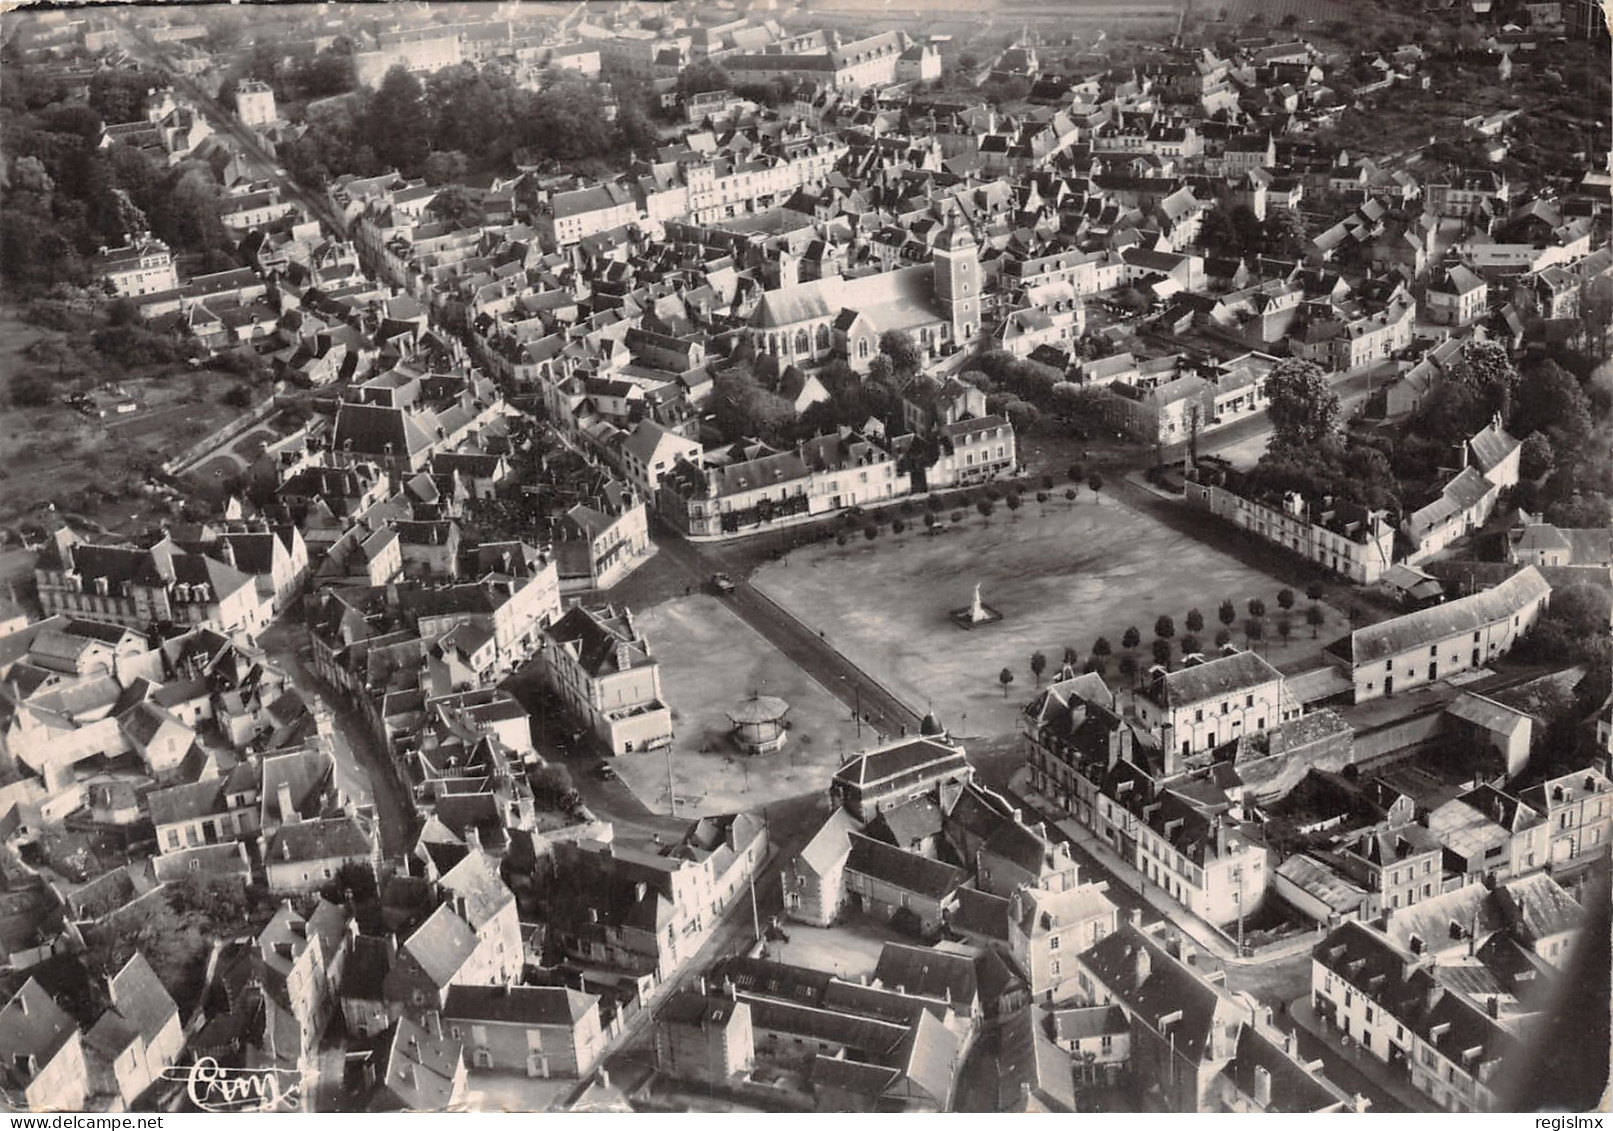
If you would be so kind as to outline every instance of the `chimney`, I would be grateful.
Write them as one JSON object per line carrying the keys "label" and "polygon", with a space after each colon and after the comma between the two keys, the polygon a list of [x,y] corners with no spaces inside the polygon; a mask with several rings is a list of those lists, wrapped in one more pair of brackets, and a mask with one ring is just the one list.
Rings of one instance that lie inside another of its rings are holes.
{"label": "chimney", "polygon": [[1227,852],[1227,823],[1221,819],[1216,822],[1216,849],[1218,857],[1224,857]]}
{"label": "chimney", "polygon": [[1269,1107],[1271,1100],[1271,1073],[1265,1066],[1256,1065],[1254,1072],[1254,1102],[1261,1108]]}
{"label": "chimney", "polygon": [[1495,995],[1489,995],[1486,1000],[1485,1006],[1488,1016],[1493,1019],[1499,1019],[1499,998]]}

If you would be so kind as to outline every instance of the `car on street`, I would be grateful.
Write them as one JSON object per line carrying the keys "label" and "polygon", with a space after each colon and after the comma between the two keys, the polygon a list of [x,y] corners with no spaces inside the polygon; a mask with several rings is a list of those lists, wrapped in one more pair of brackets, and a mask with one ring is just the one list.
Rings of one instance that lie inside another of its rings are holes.
{"label": "car on street", "polygon": [[619,781],[619,776],[615,769],[608,763],[602,763],[595,769],[595,776],[603,781],[610,782]]}
{"label": "car on street", "polygon": [[730,576],[724,572],[717,572],[712,575],[711,584],[716,591],[723,594],[730,594],[734,592],[736,587]]}

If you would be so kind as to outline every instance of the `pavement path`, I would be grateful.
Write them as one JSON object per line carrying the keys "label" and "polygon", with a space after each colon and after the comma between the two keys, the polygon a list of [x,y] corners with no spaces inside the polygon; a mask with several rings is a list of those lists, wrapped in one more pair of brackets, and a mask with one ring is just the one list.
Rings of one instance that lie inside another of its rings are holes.
{"label": "pavement path", "polygon": [[[855,712],[878,733],[889,737],[906,731],[916,734],[922,717],[885,688],[874,676],[852,663],[832,647],[832,630],[812,631],[758,591],[738,572],[734,572],[735,590],[723,599],[734,613]],[[656,535],[659,552],[655,561],[671,575],[674,587],[681,579],[686,590],[707,587],[712,572],[730,567],[734,553],[715,548],[708,550],[669,533]]]}
{"label": "pavement path", "polygon": [[222,106],[212,94],[178,68],[166,52],[131,24],[125,26],[120,37],[121,44],[133,57],[157,65],[167,72],[173,85],[190,100],[217,131],[227,134],[256,165],[258,178],[272,180],[285,196],[297,200],[336,234],[345,238],[347,231],[345,220],[324,195],[306,189],[287,175],[280,172],[275,156],[265,147],[256,134]]}

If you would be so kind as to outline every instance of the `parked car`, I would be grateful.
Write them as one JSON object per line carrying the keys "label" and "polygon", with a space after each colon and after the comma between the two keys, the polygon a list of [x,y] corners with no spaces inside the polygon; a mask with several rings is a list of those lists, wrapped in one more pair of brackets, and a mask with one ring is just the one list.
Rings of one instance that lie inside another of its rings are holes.
{"label": "parked car", "polygon": [[736,587],[730,576],[724,572],[717,572],[712,575],[711,584],[719,593],[730,594],[734,592]]}
{"label": "parked car", "polygon": [[600,780],[608,782],[619,781],[619,775],[609,763],[601,763],[596,769],[595,774]]}

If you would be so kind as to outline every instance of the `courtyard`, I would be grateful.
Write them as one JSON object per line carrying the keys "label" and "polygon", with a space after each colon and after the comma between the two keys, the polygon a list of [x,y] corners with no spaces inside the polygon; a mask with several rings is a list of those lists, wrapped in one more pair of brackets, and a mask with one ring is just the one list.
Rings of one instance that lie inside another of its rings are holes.
{"label": "courtyard", "polygon": [[[758,570],[751,582],[920,714],[932,707],[944,725],[960,736],[992,736],[1013,730],[1018,711],[1038,686],[1029,659],[1038,651],[1048,659],[1042,682],[1054,677],[1067,646],[1085,658],[1100,634],[1113,645],[1106,676],[1117,689],[1129,682],[1118,673],[1122,636],[1129,625],[1137,627],[1143,639],[1133,655],[1146,670],[1157,617],[1171,615],[1179,638],[1189,609],[1198,608],[1206,619],[1201,650],[1212,653],[1219,603],[1230,598],[1239,609],[1232,640],[1242,646],[1247,600],[1258,597],[1266,603],[1264,656],[1286,670],[1300,670],[1308,657],[1321,665],[1320,648],[1349,630],[1344,616],[1326,605],[1316,640],[1304,621],[1305,597],[1298,593],[1291,638],[1285,644],[1275,631],[1281,582],[1115,501],[1084,492],[1073,506],[1060,498],[1043,506],[1030,499],[1014,518],[1000,508],[988,522],[973,512],[946,534],[907,533],[804,548]],[[996,622],[965,630],[949,619],[949,611],[969,605],[976,582],[984,603],[1002,614]],[[1006,668],[1014,676],[1005,693],[998,674]]]}
{"label": "courtyard", "polygon": [[[860,740],[849,709],[711,595],[679,597],[635,614],[635,620],[660,663],[663,695],[673,713],[674,745],[670,761],[679,818],[751,810],[805,793],[825,791],[843,756],[874,743],[867,727]],[[782,751],[753,757],[742,756],[730,737],[727,712],[753,693],[782,698],[789,704],[787,743]],[[668,758],[663,751],[616,757],[611,764],[642,803],[654,813],[668,813]]]}

